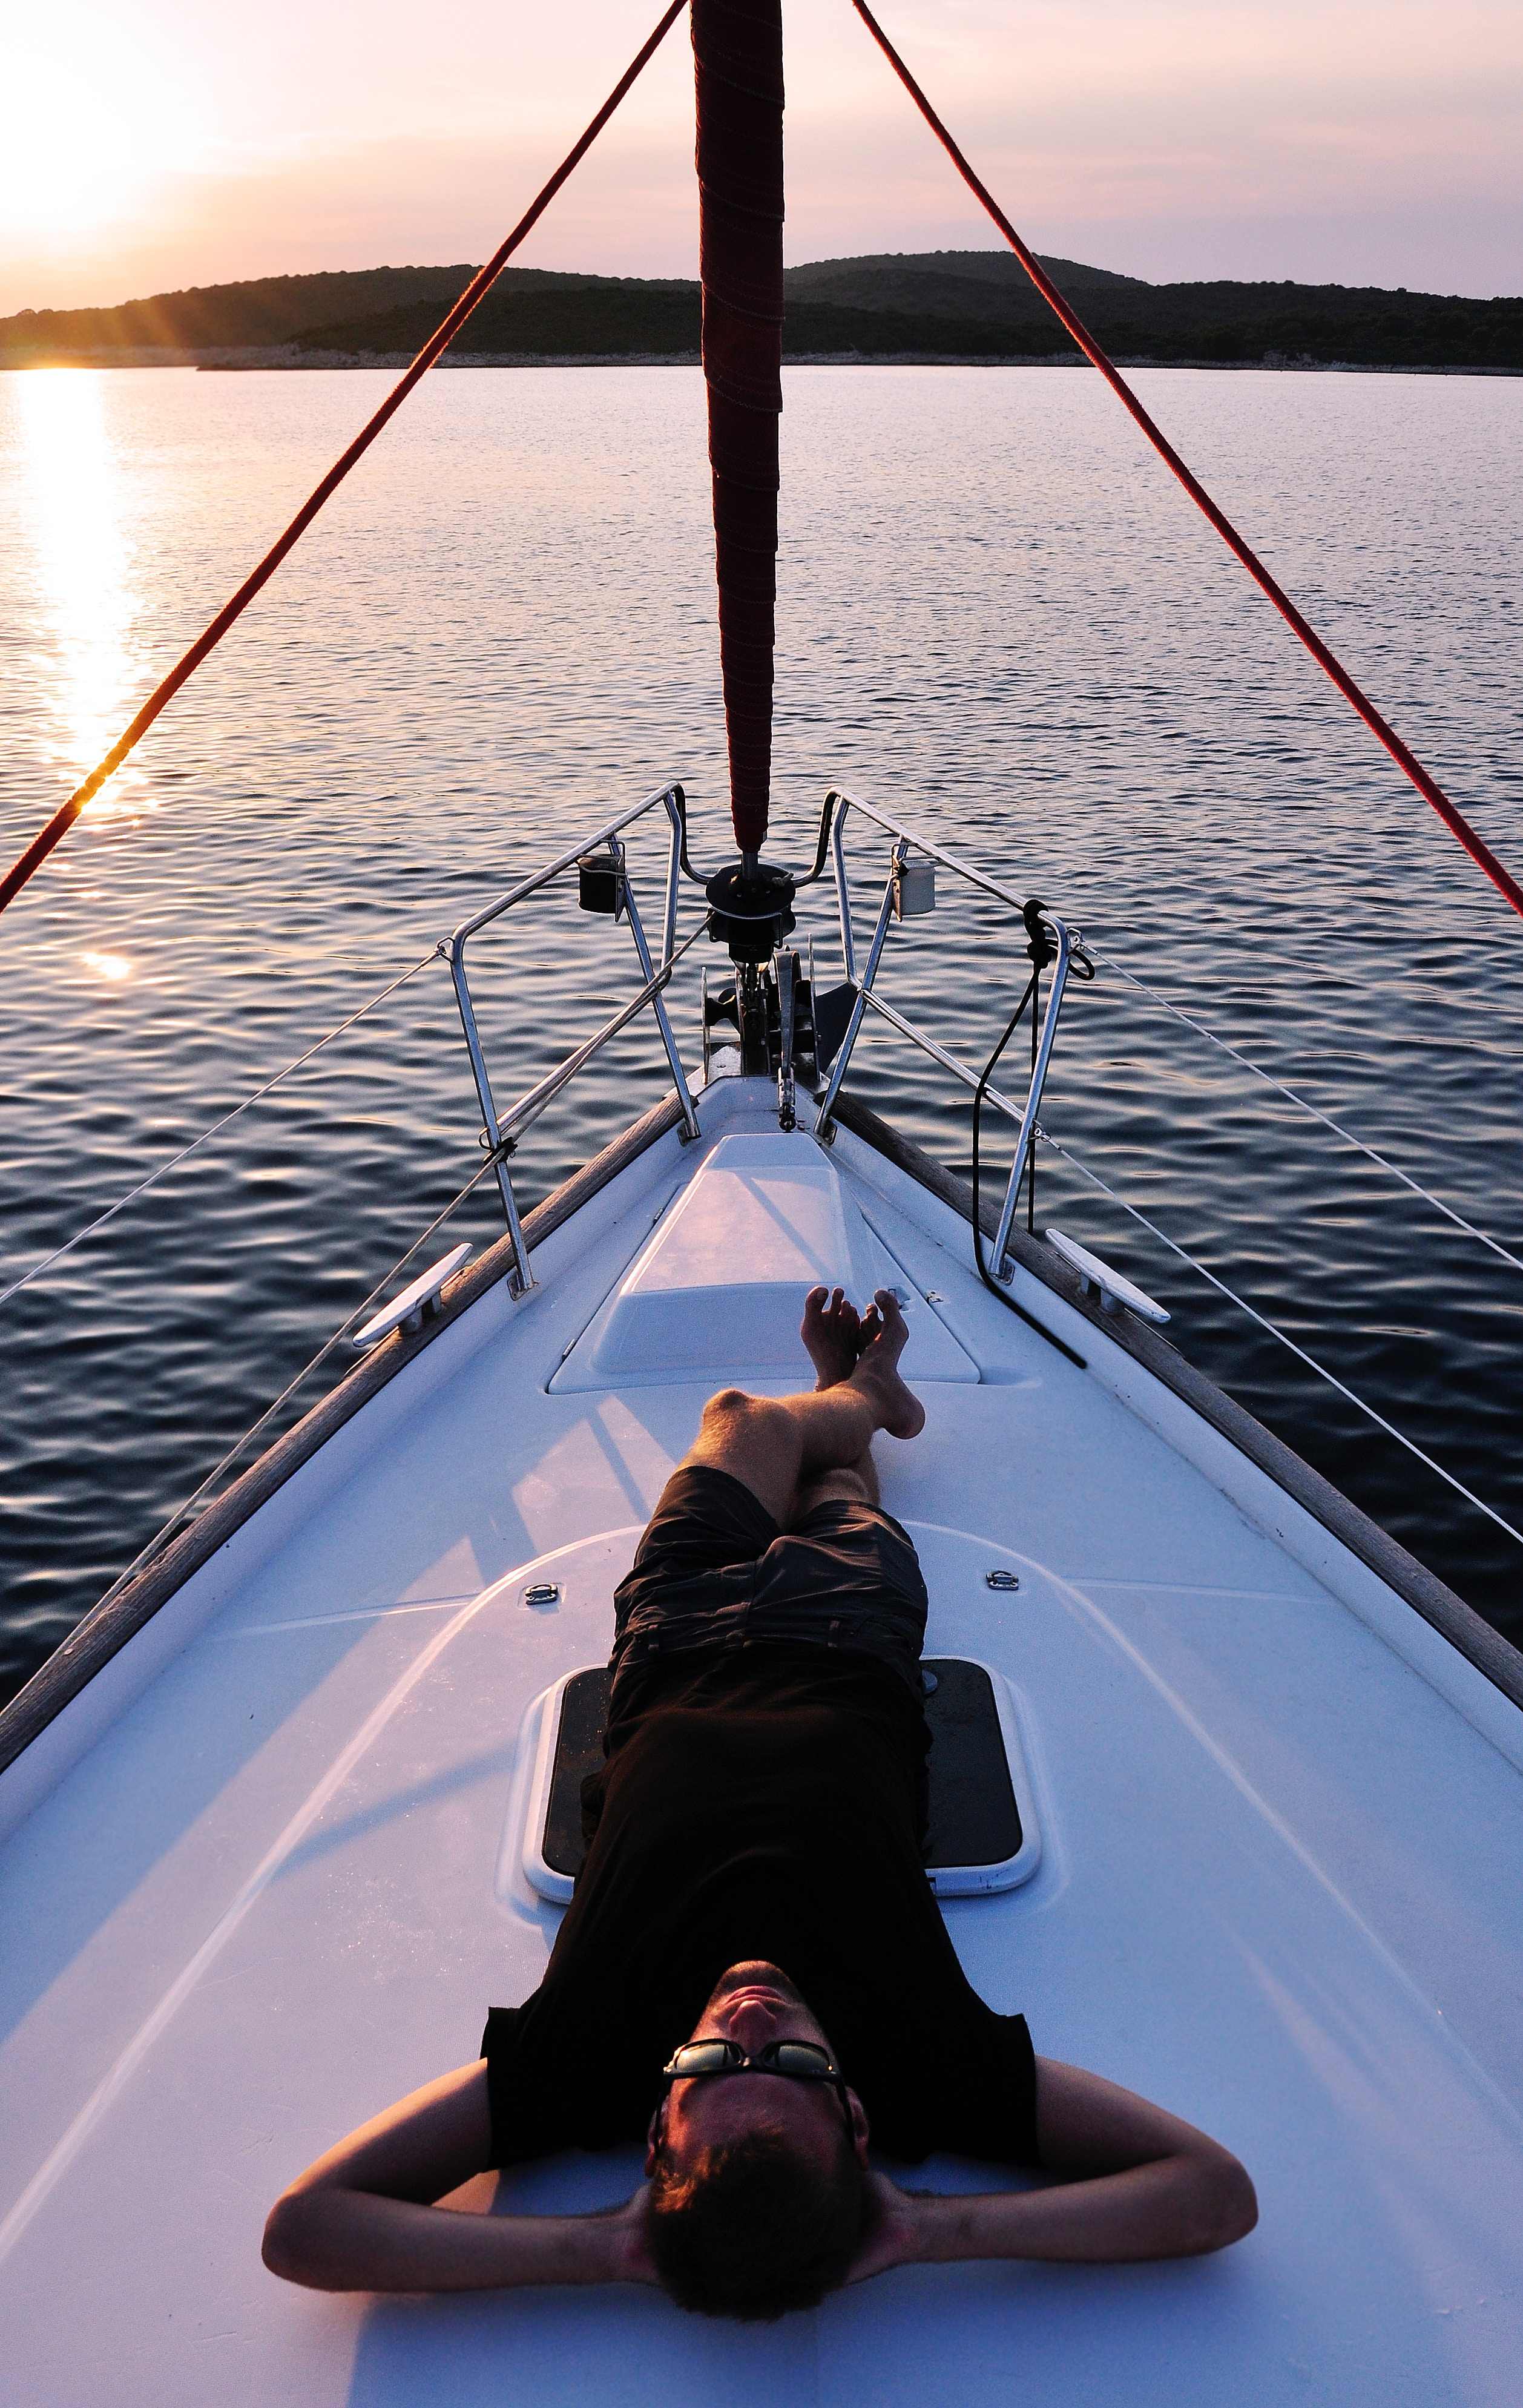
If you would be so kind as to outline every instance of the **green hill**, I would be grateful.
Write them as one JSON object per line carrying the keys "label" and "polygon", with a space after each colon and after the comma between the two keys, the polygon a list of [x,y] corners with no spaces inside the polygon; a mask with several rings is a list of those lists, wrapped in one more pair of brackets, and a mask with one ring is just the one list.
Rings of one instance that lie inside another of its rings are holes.
{"label": "green hill", "polygon": [[[785,271],[790,294],[839,306],[969,318],[1030,314],[1034,320],[1052,316],[1014,255],[1004,250],[878,255],[817,262]],[[1144,294],[1153,289],[1142,280],[1056,257],[1043,257],[1041,263],[1082,314],[1114,294]]]}
{"label": "green hill", "polygon": [[96,351],[159,347],[188,349],[286,343],[339,315],[362,315],[413,303],[443,312],[474,271],[471,267],[385,268],[283,277],[163,294],[109,307],[22,312],[0,322],[0,351],[67,359]]}
{"label": "green hill", "polygon": [[[1297,363],[1523,371],[1523,298],[1485,300],[1371,288],[1224,280],[1158,284],[1060,259],[1042,262],[1104,344],[1126,360]],[[272,364],[298,365],[320,354],[384,358],[415,351],[474,271],[462,264],[284,277],[170,293],[103,308],[23,312],[0,322],[0,365],[171,356],[212,362],[228,351],[270,355]],[[1071,344],[1008,251],[882,255],[809,263],[787,270],[787,353],[990,359],[1070,353]],[[510,268],[456,341],[461,352],[503,357],[691,356],[699,342],[697,284]]]}
{"label": "green hill", "polygon": [[[1042,263],[1106,346],[1127,355],[1246,361],[1272,354],[1375,365],[1523,366],[1523,298],[1483,300],[1371,288],[1224,280],[1158,284],[1049,258]],[[941,253],[820,263],[790,273],[812,301],[827,297],[864,309],[912,309],[1006,329],[1012,337],[1053,326],[1059,348],[1066,340],[1013,255],[1001,251]]]}

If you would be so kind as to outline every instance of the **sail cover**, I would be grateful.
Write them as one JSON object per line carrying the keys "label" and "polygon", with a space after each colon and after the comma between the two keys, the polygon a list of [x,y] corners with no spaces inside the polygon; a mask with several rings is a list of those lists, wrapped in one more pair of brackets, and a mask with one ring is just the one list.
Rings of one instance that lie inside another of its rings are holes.
{"label": "sail cover", "polygon": [[771,750],[783,308],[783,75],[781,0],[691,0],[697,89],[697,163],[699,184],[703,364],[707,392],[723,686],[734,827],[742,855],[758,852],[768,828]]}

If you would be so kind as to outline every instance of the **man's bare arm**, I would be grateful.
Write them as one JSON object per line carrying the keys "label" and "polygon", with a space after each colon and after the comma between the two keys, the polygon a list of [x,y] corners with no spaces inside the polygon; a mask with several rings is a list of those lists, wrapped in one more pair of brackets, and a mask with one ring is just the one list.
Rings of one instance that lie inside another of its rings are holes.
{"label": "man's bare arm", "polygon": [[1207,2254],[1243,2238],[1257,2221],[1254,2187],[1244,2169],[1229,2152],[1181,2119],[1101,2077],[1054,2060],[1038,2059],[1037,2138],[1044,2168],[1058,2180],[1039,2189],[982,2195],[908,2194],[876,2176],[878,2217],[854,2274],[859,2280],[895,2264],[970,2258],[1024,2258],[1075,2262],[1120,2262]]}
{"label": "man's bare arm", "polygon": [[583,2216],[496,2216],[435,2204],[490,2166],[491,2134],[485,2064],[476,2060],[411,2094],[354,2132],[309,2167],[278,2200],[266,2225],[265,2265],[285,2279],[317,2289],[392,2292],[654,2280],[645,2243],[645,2189],[612,2213]]}

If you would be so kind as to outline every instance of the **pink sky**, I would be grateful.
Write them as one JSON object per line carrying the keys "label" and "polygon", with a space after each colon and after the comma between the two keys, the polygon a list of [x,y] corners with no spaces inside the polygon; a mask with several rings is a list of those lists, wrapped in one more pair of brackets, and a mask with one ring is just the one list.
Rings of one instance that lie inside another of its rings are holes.
{"label": "pink sky", "polygon": [[[108,9],[54,0],[7,36],[7,143],[0,158],[0,310],[119,299],[160,289],[287,271],[479,259],[494,245],[650,28],[659,0],[588,0],[547,9],[454,0],[430,11],[387,0],[269,0],[230,10],[194,0],[122,0]],[[1511,0],[883,0],[885,22],[1021,229],[1041,250],[1152,278],[1287,277],[1492,294],[1523,292],[1523,7]],[[991,245],[996,239],[913,117],[844,0],[794,0],[788,10],[789,258]],[[690,54],[681,23],[625,109],[520,257],[523,264],[633,274],[695,272]]]}

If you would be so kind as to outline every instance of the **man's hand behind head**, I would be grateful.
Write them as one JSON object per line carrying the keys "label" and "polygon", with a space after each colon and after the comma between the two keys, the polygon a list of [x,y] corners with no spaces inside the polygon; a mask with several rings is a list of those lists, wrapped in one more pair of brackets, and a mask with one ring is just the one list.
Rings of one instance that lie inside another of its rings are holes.
{"label": "man's hand behind head", "polygon": [[652,2246],[652,2191],[649,2184],[642,2182],[627,2201],[606,2212],[612,2243],[611,2280],[657,2285],[662,2281]]}
{"label": "man's hand behind head", "polygon": [[880,2172],[869,2172],[864,2183],[863,2221],[858,2246],[844,2279],[848,2285],[865,2281],[902,2264],[913,2262],[922,2253],[916,2195],[908,2194]]}

